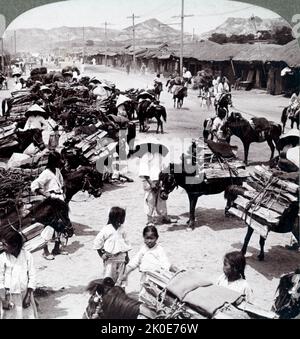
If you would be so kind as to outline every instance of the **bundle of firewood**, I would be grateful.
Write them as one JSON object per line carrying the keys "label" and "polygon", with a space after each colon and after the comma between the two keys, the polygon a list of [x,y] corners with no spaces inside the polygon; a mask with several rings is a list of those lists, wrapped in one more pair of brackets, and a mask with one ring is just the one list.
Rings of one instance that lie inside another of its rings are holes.
{"label": "bundle of firewood", "polygon": [[[200,140],[196,140],[198,141],[193,141],[192,145],[188,153],[191,158],[191,160],[197,167],[199,172],[202,172],[206,181],[208,182],[212,182],[217,179],[228,178],[238,178],[245,179],[249,177],[249,172],[247,171],[244,163],[236,158],[230,145],[226,144],[221,144],[210,142],[209,145]],[[223,153],[226,156],[222,156],[222,151]]]}
{"label": "bundle of firewood", "polygon": [[284,175],[282,176],[276,171],[269,169],[264,166],[256,166],[249,180],[241,187],[234,187],[230,188],[228,193],[231,200],[235,200],[229,212],[245,221],[246,224],[256,230],[261,236],[266,237],[269,231],[279,229],[288,224],[292,224],[296,222],[299,210],[299,185],[291,181],[287,180],[288,176]]}

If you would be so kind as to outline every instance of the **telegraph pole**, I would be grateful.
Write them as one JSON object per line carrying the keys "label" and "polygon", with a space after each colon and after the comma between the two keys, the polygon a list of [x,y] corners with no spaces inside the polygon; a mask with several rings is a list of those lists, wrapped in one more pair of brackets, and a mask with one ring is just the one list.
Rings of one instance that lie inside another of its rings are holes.
{"label": "telegraph pole", "polygon": [[192,17],[195,15],[185,15],[184,12],[185,7],[184,6],[184,0],[181,0],[181,16],[173,16],[173,18],[181,18],[181,33],[180,56],[180,76],[184,75],[183,74],[183,59],[184,41],[184,19],[187,17]]}
{"label": "telegraph pole", "polygon": [[105,21],[104,23],[105,29],[105,66],[107,66],[107,56],[108,44],[107,46],[108,40],[108,36],[107,32],[108,34],[107,29],[108,25],[112,25],[112,24]]}
{"label": "telegraph pole", "polygon": [[136,67],[136,55],[135,57],[136,52],[136,48],[135,33],[135,19],[140,18],[139,16],[135,16],[135,14],[131,14],[133,15],[126,18],[131,19],[132,19],[133,23],[133,68],[135,71]]}
{"label": "telegraph pole", "polygon": [[2,56],[1,63],[2,72],[4,73],[5,68],[4,55],[4,44],[3,35],[1,38],[1,52]]}
{"label": "telegraph pole", "polygon": [[85,28],[83,25],[83,32],[82,30],[83,36],[83,63],[84,65],[85,53]]}
{"label": "telegraph pole", "polygon": [[14,51],[16,57],[17,51],[17,37],[16,30],[14,30]]}

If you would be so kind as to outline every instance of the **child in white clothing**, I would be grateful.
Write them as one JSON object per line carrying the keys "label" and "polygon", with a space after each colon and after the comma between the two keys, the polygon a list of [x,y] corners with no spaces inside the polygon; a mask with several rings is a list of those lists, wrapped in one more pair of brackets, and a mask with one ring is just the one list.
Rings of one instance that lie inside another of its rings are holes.
{"label": "child in white clothing", "polygon": [[23,248],[23,237],[17,232],[13,231],[4,236],[1,240],[4,250],[0,257],[0,309],[2,302],[3,314],[1,315],[2,309],[0,312],[1,318],[8,319],[37,319],[37,311],[33,293],[36,284],[35,279],[35,269],[33,263],[32,255]]}
{"label": "child in white clothing", "polygon": [[253,298],[253,292],[246,280],[245,274],[246,260],[244,256],[241,252],[234,252],[226,254],[224,261],[224,265],[223,269],[224,273],[218,280],[217,285],[233,290],[240,293],[245,296],[245,300],[248,302],[251,302]]}
{"label": "child in white clothing", "polygon": [[133,271],[138,267],[142,274],[141,281],[141,287],[140,296],[143,291],[143,284],[145,281],[147,274],[147,272],[176,271],[176,267],[172,266],[164,250],[161,245],[157,244],[157,241],[159,237],[156,227],[152,226],[148,226],[143,230],[144,244],[140,250],[135,256],[128,264],[123,279],[127,277],[127,275]]}
{"label": "child in white clothing", "polygon": [[131,249],[131,248],[126,238],[126,235],[122,226],[125,222],[126,212],[124,209],[117,207],[113,207],[109,214],[109,218],[108,223],[101,231],[97,236],[94,242],[94,249],[98,251],[99,256],[102,258],[104,266],[104,272],[103,274],[104,278],[111,278],[116,282],[120,274],[123,274],[127,263],[128,263],[128,253]]}

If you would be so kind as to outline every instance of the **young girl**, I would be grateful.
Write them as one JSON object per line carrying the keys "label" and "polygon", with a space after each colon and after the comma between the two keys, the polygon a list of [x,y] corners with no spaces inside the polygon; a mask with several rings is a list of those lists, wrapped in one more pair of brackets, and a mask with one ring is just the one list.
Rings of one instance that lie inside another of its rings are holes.
{"label": "young girl", "polygon": [[23,237],[17,232],[11,232],[5,236],[2,240],[4,251],[0,257],[0,301],[2,301],[3,315],[3,319],[37,319],[37,311],[33,295],[33,292],[35,288],[35,268],[34,268],[32,255],[23,248]]}
{"label": "young girl", "polygon": [[156,227],[152,226],[147,226],[143,232],[144,244],[140,250],[132,260],[128,263],[126,271],[123,277],[123,279],[127,277],[127,275],[133,271],[138,267],[142,274],[141,279],[141,287],[140,296],[143,292],[143,284],[145,281],[147,272],[171,271],[175,272],[176,268],[171,265],[164,250],[161,245],[157,243],[159,236]]}
{"label": "young girl", "polygon": [[126,238],[126,235],[122,226],[125,222],[126,212],[124,209],[117,207],[113,207],[109,214],[109,218],[108,223],[101,231],[97,236],[94,242],[94,249],[98,251],[98,253],[103,260],[104,268],[104,272],[103,274],[104,278],[112,278],[116,282],[119,276],[123,273],[128,262],[128,252],[131,248]]}
{"label": "young girl", "polygon": [[218,280],[217,285],[228,288],[232,290],[236,291],[244,295],[247,302],[251,302],[253,296],[253,292],[246,280],[245,275],[246,260],[244,256],[241,252],[234,252],[226,254],[224,261],[224,265],[223,269],[224,273]]}

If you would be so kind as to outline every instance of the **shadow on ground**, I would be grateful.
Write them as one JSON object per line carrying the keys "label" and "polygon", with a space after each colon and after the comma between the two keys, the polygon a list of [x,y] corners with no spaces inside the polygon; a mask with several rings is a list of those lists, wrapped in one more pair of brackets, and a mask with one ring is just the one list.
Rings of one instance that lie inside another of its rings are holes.
{"label": "shadow on ground", "polygon": [[[275,278],[279,279],[283,274],[286,274],[296,270],[298,268],[300,268],[300,253],[298,252],[288,250],[282,246],[274,246],[270,249],[265,251],[265,261],[262,262],[258,260],[259,250],[252,247],[248,247],[247,256],[247,265],[251,266],[253,269],[263,275],[266,279],[271,280]],[[242,246],[242,243],[238,243],[231,245],[238,250],[241,250]]]}
{"label": "shadow on ground", "polygon": [[[244,227],[243,223],[240,219],[233,217],[225,217],[224,210],[198,208],[196,211],[195,216],[196,217],[195,228],[199,228],[203,226],[209,227],[214,231],[220,231],[232,229],[239,229]],[[169,231],[179,231],[187,228],[187,222],[183,223],[179,223],[169,228]],[[188,221],[189,216],[189,212],[181,215],[181,217],[185,217]]]}

